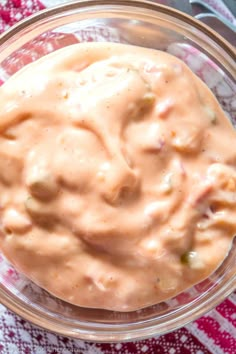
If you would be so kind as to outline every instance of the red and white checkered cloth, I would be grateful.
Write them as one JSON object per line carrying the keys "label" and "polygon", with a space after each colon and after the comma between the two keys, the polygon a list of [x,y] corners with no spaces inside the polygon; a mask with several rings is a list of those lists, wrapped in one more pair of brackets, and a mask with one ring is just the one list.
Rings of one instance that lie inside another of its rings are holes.
{"label": "red and white checkered cloth", "polygon": [[[145,353],[150,354],[162,353],[173,354],[236,354],[236,294],[234,293],[226,300],[205,316],[182,328],[169,334],[142,341],[122,344],[107,344],[89,343],[82,341],[59,336],[38,328],[9,311],[4,306],[0,305],[0,354],[118,354],[141,354]],[[12,25],[27,16],[46,7],[67,1],[64,0],[0,0],[0,33],[7,29]],[[173,45],[168,50],[193,65],[198,65],[198,67],[194,67],[195,71],[201,70],[202,76],[209,74],[209,63],[200,58],[197,63],[194,63],[195,52],[190,50],[186,52],[186,48]],[[235,95],[225,83],[220,82],[220,78],[213,74],[210,85],[214,92],[221,90],[220,95],[223,91],[223,106],[232,107],[234,114],[236,109],[235,99]],[[11,74],[23,65],[20,57],[13,59],[11,67],[6,67],[6,75]],[[230,17],[220,0],[204,0]],[[50,42],[54,49],[61,46],[60,42],[66,39],[61,35],[55,34],[55,37],[51,38]],[[35,55],[40,55],[43,39],[42,42],[35,43],[34,47]],[[76,41],[75,37],[67,35],[66,40],[72,43]],[[82,34],[89,40],[93,39],[90,32]],[[11,276],[9,269],[6,276]],[[23,55],[27,54],[27,47]],[[96,33],[96,36],[105,34]]]}

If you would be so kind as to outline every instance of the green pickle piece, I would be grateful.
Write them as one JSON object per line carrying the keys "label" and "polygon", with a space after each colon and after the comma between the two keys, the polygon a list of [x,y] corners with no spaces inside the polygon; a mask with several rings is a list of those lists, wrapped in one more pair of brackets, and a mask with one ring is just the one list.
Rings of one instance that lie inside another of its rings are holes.
{"label": "green pickle piece", "polygon": [[181,255],[180,259],[182,264],[186,265],[190,265],[192,260],[195,258],[196,254],[196,252],[194,251],[189,251],[185,252],[185,253]]}

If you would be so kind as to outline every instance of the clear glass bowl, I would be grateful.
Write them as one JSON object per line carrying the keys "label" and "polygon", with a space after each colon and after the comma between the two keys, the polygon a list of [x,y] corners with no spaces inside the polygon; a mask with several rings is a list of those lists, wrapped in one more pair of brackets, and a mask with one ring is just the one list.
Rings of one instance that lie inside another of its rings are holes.
{"label": "clear glass bowl", "polygon": [[[170,8],[144,1],[102,0],[91,0],[65,4],[61,6],[43,11],[21,22],[0,37],[0,80],[4,81],[26,64],[56,49],[81,41],[108,41],[128,43],[167,51],[183,59],[206,83],[214,92],[223,108],[234,124],[236,120],[235,84],[236,60],[236,54],[233,47],[209,28],[190,17]],[[235,289],[236,281],[236,242],[233,243],[231,251],[219,269],[206,280],[174,298],[162,303],[135,312],[123,313],[100,310],[95,310],[76,307],[55,298],[37,286],[20,274],[1,256],[0,261],[0,301],[9,308],[26,319],[46,329],[65,335],[87,340],[100,341],[121,341],[137,339],[165,333],[178,328],[204,314],[226,298]]]}

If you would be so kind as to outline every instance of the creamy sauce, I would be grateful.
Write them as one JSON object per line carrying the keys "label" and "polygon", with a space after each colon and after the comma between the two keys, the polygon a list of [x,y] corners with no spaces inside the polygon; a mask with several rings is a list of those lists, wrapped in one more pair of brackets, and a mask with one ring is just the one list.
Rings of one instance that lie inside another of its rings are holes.
{"label": "creamy sauce", "polygon": [[210,275],[226,257],[236,230],[236,133],[208,88],[179,60],[163,52],[117,44],[92,43],[74,45],[58,51],[28,66],[9,79],[0,89],[0,244],[2,252],[18,269],[38,284],[59,298],[79,306],[124,311],[135,310],[170,298]]}

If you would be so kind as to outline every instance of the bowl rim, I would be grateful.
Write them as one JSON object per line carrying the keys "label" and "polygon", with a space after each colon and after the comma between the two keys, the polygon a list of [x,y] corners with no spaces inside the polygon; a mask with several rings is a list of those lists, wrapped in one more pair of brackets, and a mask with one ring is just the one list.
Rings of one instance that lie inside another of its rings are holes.
{"label": "bowl rim", "polygon": [[[194,304],[190,306],[194,307],[185,313],[186,306],[183,306],[182,312],[177,320],[174,315],[165,323],[160,324],[150,323],[158,319],[155,318],[146,325],[133,326],[129,324],[122,324],[122,326],[112,325],[102,328],[93,323],[93,328],[87,329],[86,322],[80,322],[81,326],[76,328],[66,322],[62,323],[44,313],[44,319],[42,319],[42,312],[29,304],[24,302],[2,285],[0,285],[0,302],[14,312],[30,322],[44,329],[49,330],[58,334],[89,341],[104,342],[123,342],[133,340],[148,338],[154,335],[167,333],[183,326],[201,316],[216,306],[228,296],[236,288],[236,273],[219,289],[215,289],[215,292],[201,304],[200,299]],[[49,17],[86,7],[91,7],[98,6],[102,7],[111,6],[113,7],[122,6],[127,9],[133,7],[145,10],[151,10],[165,15],[169,15],[183,22],[192,26],[209,37],[225,51],[234,62],[236,62],[236,49],[219,34],[206,25],[186,14],[167,6],[143,0],[118,0],[114,3],[110,0],[78,0],[58,5],[38,12],[21,21],[0,35],[0,46],[20,32],[32,24]]]}
{"label": "bowl rim", "polygon": [[65,12],[69,10],[72,11],[79,8],[87,6],[105,6],[109,5],[114,6],[130,6],[140,8],[145,8],[145,10],[160,10],[163,14],[174,15],[175,18],[182,20],[188,24],[192,25],[205,34],[220,44],[221,47],[231,56],[233,60],[236,60],[236,48],[227,41],[221,35],[199,20],[185,13],[171,7],[162,4],[154,3],[148,0],[116,0],[115,4],[110,0],[75,0],[64,3],[48,8],[39,11],[29,16],[12,26],[1,34],[0,35],[0,46],[7,40],[23,29],[36,21],[38,21],[46,16],[52,16],[59,13]]}
{"label": "bowl rim", "polygon": [[33,324],[45,330],[53,332],[56,334],[71,337],[71,338],[101,343],[105,342],[109,343],[126,342],[136,340],[141,340],[149,338],[156,335],[163,335],[178,329],[186,325],[200,317],[218,305],[234,291],[236,287],[236,274],[234,273],[232,277],[224,286],[219,289],[213,288],[213,293],[210,298],[206,297],[205,301],[201,302],[203,296],[201,296],[187,305],[183,305],[180,310],[178,308],[178,316],[176,319],[176,310],[166,322],[156,323],[157,318],[155,317],[149,320],[145,320],[140,323],[116,324],[108,325],[110,324],[93,323],[84,321],[80,321],[79,325],[75,328],[73,324],[70,324],[66,321],[63,322],[49,315],[34,307],[30,303],[26,303],[13,294],[5,286],[0,285],[0,303],[5,306],[13,312]]}

